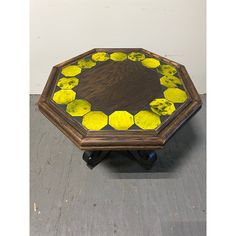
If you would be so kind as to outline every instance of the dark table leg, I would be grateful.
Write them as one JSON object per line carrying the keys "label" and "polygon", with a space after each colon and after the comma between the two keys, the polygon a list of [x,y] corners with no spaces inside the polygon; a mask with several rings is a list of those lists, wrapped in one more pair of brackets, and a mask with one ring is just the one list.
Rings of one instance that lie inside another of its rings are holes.
{"label": "dark table leg", "polygon": [[106,158],[109,152],[110,151],[85,151],[83,155],[83,159],[87,164],[88,167],[92,169],[93,168],[103,160]]}
{"label": "dark table leg", "polygon": [[[153,165],[154,163],[157,159],[157,155],[155,151],[151,151],[142,150],[138,151],[127,151],[130,153],[134,160],[138,162],[142,167],[146,169],[150,169]],[[107,157],[109,153],[109,151],[85,151],[83,155],[83,160],[86,162],[88,167],[92,169],[93,168]],[[129,156],[127,152],[127,156],[130,157],[130,154]]]}
{"label": "dark table leg", "polygon": [[142,150],[138,151],[129,151],[137,162],[143,167],[146,169],[150,169],[153,165],[154,163],[157,159],[157,155],[155,151],[154,150],[152,151],[144,150],[140,151]]}

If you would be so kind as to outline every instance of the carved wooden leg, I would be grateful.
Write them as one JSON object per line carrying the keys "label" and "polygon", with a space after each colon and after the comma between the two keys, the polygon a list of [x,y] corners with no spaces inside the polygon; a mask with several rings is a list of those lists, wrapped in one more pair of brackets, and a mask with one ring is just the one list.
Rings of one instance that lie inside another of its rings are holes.
{"label": "carved wooden leg", "polygon": [[83,154],[83,159],[87,164],[88,167],[92,169],[93,168],[103,160],[105,159],[109,152],[110,151],[85,151]]}
{"label": "carved wooden leg", "polygon": [[[144,168],[146,169],[150,169],[153,165],[154,163],[157,159],[157,155],[155,151],[151,151],[142,150],[138,151],[129,151],[134,159]],[[87,164],[88,167],[92,169],[93,168],[107,157],[109,151],[85,151],[83,155],[83,159]]]}
{"label": "carved wooden leg", "polygon": [[149,151],[143,150],[141,151],[130,151],[130,152],[134,158],[140,165],[146,169],[150,169],[153,165],[154,163],[157,159],[157,155],[155,151]]}

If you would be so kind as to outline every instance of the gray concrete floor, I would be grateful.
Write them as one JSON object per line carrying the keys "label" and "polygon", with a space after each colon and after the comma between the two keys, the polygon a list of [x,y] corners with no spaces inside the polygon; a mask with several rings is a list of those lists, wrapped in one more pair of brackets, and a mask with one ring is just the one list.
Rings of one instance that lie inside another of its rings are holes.
{"label": "gray concrete floor", "polygon": [[31,227],[30,231],[32,236],[62,235],[95,236],[110,236],[114,235],[135,236],[204,236],[206,232],[206,121],[206,99],[204,95],[202,97],[204,104],[201,110],[180,129],[167,144],[163,150],[158,153],[160,159],[150,171],[144,170],[136,163],[118,154],[105,160],[91,171],[82,159],[82,152],[74,145],[38,111],[36,104],[39,95],[31,95],[30,100],[31,119],[30,130],[30,170],[31,176],[30,180],[31,196],[30,201]]}

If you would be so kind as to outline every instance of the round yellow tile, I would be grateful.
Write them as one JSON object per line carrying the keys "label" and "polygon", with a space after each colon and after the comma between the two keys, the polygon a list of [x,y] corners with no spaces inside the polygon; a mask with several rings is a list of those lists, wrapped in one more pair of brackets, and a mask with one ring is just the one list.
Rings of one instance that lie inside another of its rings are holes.
{"label": "round yellow tile", "polygon": [[109,125],[113,127],[114,129],[119,130],[127,130],[134,124],[133,115],[126,111],[114,111],[109,117]]}
{"label": "round yellow tile", "polygon": [[149,130],[157,128],[161,123],[160,116],[150,111],[140,111],[134,116],[135,124],[142,129],[147,130]]}
{"label": "round yellow tile", "polygon": [[178,88],[169,88],[164,91],[164,97],[170,101],[174,103],[182,103],[186,101],[187,100],[187,96],[186,92]]}
{"label": "round yellow tile", "polygon": [[178,77],[171,75],[167,75],[169,76],[164,76],[160,78],[160,84],[166,87],[170,88],[174,88],[180,86],[178,85],[182,85],[182,83],[181,79],[178,78]]}
{"label": "round yellow tile", "polygon": [[158,98],[154,100],[150,103],[150,107],[152,111],[160,116],[165,115],[171,115],[175,110],[176,109],[173,103],[164,98]]}
{"label": "round yellow tile", "polygon": [[127,59],[127,54],[120,52],[115,52],[110,55],[110,59],[114,61],[123,61]]}
{"label": "round yellow tile", "polygon": [[64,77],[60,79],[59,80],[57,84],[57,86],[61,88],[62,89],[71,89],[78,85],[79,81],[80,80],[75,77],[67,78]]}
{"label": "round yellow tile", "polygon": [[61,73],[65,76],[66,76],[70,77],[75,76],[81,73],[81,68],[75,65],[70,65],[72,66],[68,66],[64,68],[63,68]]}
{"label": "round yellow tile", "polygon": [[83,69],[84,68],[88,69],[94,67],[96,64],[96,62],[92,61],[94,60],[84,58],[84,59],[79,60],[78,62],[78,66]]}
{"label": "round yellow tile", "polygon": [[55,92],[53,96],[53,101],[54,101],[58,104],[67,104],[71,102],[75,99],[76,95],[76,93],[72,90],[60,90],[56,92]]}
{"label": "round yellow tile", "polygon": [[88,129],[91,130],[100,130],[105,127],[108,123],[108,116],[102,112],[100,111],[92,111],[83,116],[82,124]]}
{"label": "round yellow tile", "polygon": [[67,105],[66,110],[66,112],[70,114],[72,116],[82,116],[89,112],[91,109],[91,105],[88,101],[81,99],[77,99]]}
{"label": "round yellow tile", "polygon": [[141,61],[145,59],[145,55],[143,53],[137,52],[132,52],[128,54],[128,59],[132,61]]}
{"label": "round yellow tile", "polygon": [[170,75],[173,75],[177,73],[177,71],[173,66],[167,65],[161,65],[158,69],[159,73],[161,73],[163,75],[168,75],[166,76]]}
{"label": "round yellow tile", "polygon": [[155,68],[159,66],[160,65],[160,61],[156,59],[152,58],[147,58],[143,60],[142,61],[142,65],[148,68]]}
{"label": "round yellow tile", "polygon": [[105,52],[96,52],[98,53],[94,53],[92,56],[92,60],[97,61],[105,61],[109,60],[109,54]]}

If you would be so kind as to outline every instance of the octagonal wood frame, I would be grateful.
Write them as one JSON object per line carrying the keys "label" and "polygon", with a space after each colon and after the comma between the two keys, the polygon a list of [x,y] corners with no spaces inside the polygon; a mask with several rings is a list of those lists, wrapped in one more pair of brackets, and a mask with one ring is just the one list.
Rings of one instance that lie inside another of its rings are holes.
{"label": "octagonal wood frame", "polygon": [[[201,107],[202,103],[199,95],[184,66],[180,64],[154,53],[153,53],[141,48],[96,48],[82,54],[64,62],[54,66],[50,74],[47,82],[38,102],[38,106],[41,112],[58,128],[77,146],[82,150],[150,150],[161,149],[169,139],[193,114]],[[121,51],[127,53],[134,51],[139,51],[158,59],[165,63],[172,65],[177,68],[184,85],[186,92],[188,95],[188,100],[179,107],[169,118],[164,121],[160,127],[155,130],[128,130],[124,131],[108,130],[92,131],[88,130],[80,124],[74,121],[70,115],[61,110],[51,101],[51,97],[56,81],[58,75],[62,67],[73,63],[79,59],[99,51],[104,51],[108,52]]]}

